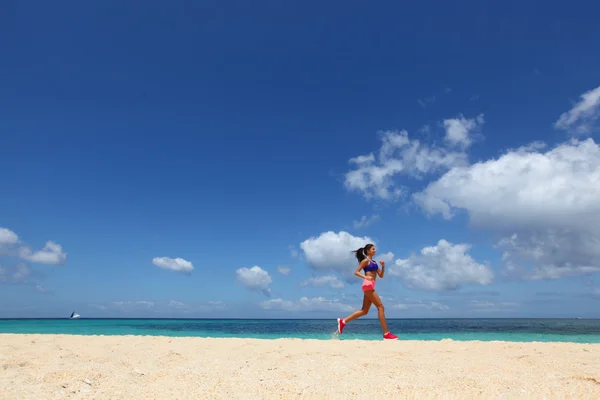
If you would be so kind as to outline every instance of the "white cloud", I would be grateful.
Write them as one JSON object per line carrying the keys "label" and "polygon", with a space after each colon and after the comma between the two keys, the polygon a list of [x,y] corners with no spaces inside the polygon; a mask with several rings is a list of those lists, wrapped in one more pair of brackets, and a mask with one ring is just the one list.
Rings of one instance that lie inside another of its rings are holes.
{"label": "white cloud", "polygon": [[324,276],[312,277],[300,283],[304,286],[310,285],[312,286],[319,287],[328,286],[334,289],[339,289],[344,287],[344,283],[335,276],[331,275]]}
{"label": "white cloud", "polygon": [[[14,232],[8,228],[0,227],[0,256],[5,257],[10,257],[26,261],[30,263],[57,265],[66,264],[67,253],[64,252],[61,245],[52,241],[47,241],[45,245],[41,250],[33,251],[30,246],[20,240],[19,236]],[[9,284],[20,284],[29,285],[40,293],[53,293],[39,283],[39,279],[44,277],[44,275],[35,271],[25,262],[20,261],[11,265],[4,267],[0,266],[0,283]]]}
{"label": "white cloud", "polygon": [[187,306],[182,302],[177,301],[173,300],[170,300],[168,304],[169,307],[178,308],[184,308]]}
{"label": "white cloud", "polygon": [[493,274],[490,268],[477,262],[467,253],[471,246],[467,244],[454,244],[442,239],[437,245],[423,248],[420,255],[412,255],[407,259],[400,259],[390,266],[388,274],[401,278],[406,287],[432,291],[451,290],[457,289],[466,284],[488,285],[493,280]]}
{"label": "white cloud", "polygon": [[27,265],[23,263],[20,263],[15,265],[5,266],[4,267],[0,265],[0,283],[28,284],[31,283],[30,279],[33,273],[32,269]]}
{"label": "white cloud", "polygon": [[356,229],[362,228],[366,227],[370,225],[374,222],[379,220],[380,216],[376,214],[369,217],[363,215],[360,220],[356,221],[357,220],[353,221],[353,227]]}
{"label": "white cloud", "polygon": [[[499,241],[496,247],[504,250],[502,259],[506,262],[507,273],[533,280],[556,279],[564,277],[585,275],[600,271],[600,229],[593,227],[591,232],[584,228],[576,231],[568,227],[559,229],[549,228],[523,231],[504,238]],[[525,265],[532,265],[531,271],[526,269]]]}
{"label": "white cloud", "polygon": [[[304,253],[304,257],[312,269],[323,271],[332,271],[340,273],[345,279],[352,278],[358,263],[353,251],[364,246],[369,243],[374,244],[377,250],[377,244],[374,240],[367,236],[361,237],[354,236],[347,232],[341,231],[338,233],[329,231],[321,234],[317,237],[312,237],[302,242],[300,247]],[[382,260],[388,263],[392,261],[394,256],[393,252],[383,253],[384,254],[377,253],[375,260]]]}
{"label": "white cloud", "polygon": [[0,227],[0,246],[5,245],[14,245],[18,243],[19,241],[18,235],[17,235],[12,231],[9,229]]}
{"label": "white cloud", "polygon": [[600,116],[600,86],[581,94],[581,100],[568,111],[562,114],[555,123],[555,127],[559,129],[565,130],[572,134],[578,135],[583,134],[587,134],[592,133],[593,125]]}
{"label": "white cloud", "polygon": [[65,264],[67,255],[62,249],[62,246],[52,241],[48,241],[43,249],[33,252],[30,247],[24,246],[19,249],[19,257],[25,260],[36,263],[56,265]]}
{"label": "white cloud", "polygon": [[27,263],[19,263],[6,266],[0,265],[0,284],[13,284],[28,285],[40,293],[48,294],[52,294],[52,291],[47,289],[37,282],[37,273],[26,264]]}
{"label": "white cloud", "polygon": [[420,300],[416,301],[410,301],[402,303],[393,304],[391,307],[392,309],[403,310],[417,309],[436,310],[448,310],[451,308],[443,303],[432,301],[423,301]]}
{"label": "white cloud", "polygon": [[185,273],[190,274],[194,269],[193,264],[189,261],[182,258],[175,258],[175,259],[167,257],[155,257],[152,261],[154,265],[160,268],[177,272]]}
{"label": "white cloud", "polygon": [[277,266],[277,270],[280,274],[284,275],[288,275],[291,273],[291,269],[289,266],[281,265],[279,266]]}
{"label": "white cloud", "polygon": [[311,267],[318,270],[330,270],[337,271],[347,276],[352,275],[358,264],[353,251],[369,243],[375,244],[371,238],[367,237],[356,237],[344,231],[337,233],[330,231],[321,234],[320,236],[307,239],[300,244],[300,247],[304,253],[304,257]]}
{"label": "white cloud", "polygon": [[376,255],[377,256],[373,259],[379,262],[379,261],[383,261],[386,263],[386,267],[390,262],[392,262],[394,257],[394,253],[390,252],[387,253]]}
{"label": "white cloud", "polygon": [[34,252],[29,245],[23,244],[16,233],[7,228],[0,227],[0,255],[15,257],[31,262],[36,263],[43,264],[60,265],[66,263],[67,254],[63,250],[61,245],[52,241],[47,241],[43,249]]}
{"label": "white cloud", "polygon": [[471,312],[495,312],[508,311],[512,310],[520,305],[519,303],[515,302],[495,302],[476,300],[471,300],[468,305]]}
{"label": "white cloud", "polygon": [[40,284],[36,284],[35,286],[35,290],[40,293],[49,294],[53,293],[41,285]]}
{"label": "white cloud", "polygon": [[133,311],[140,308],[145,309],[150,309],[155,307],[155,302],[151,301],[116,301],[111,303],[112,306],[121,310],[122,311]]}
{"label": "white cloud", "polygon": [[298,250],[292,245],[289,246],[290,254],[293,258],[297,258],[299,254]]}
{"label": "white cloud", "polygon": [[544,279],[585,274],[600,271],[600,147],[590,138],[583,141],[571,140],[545,152],[540,152],[541,146],[537,144],[510,151],[498,158],[464,167],[454,168],[413,197],[429,215],[439,213],[450,220],[458,210],[466,210],[474,227],[487,229],[502,238],[496,245],[504,251],[503,256],[508,272],[530,279]]}
{"label": "white cloud", "polygon": [[444,127],[446,131],[445,140],[451,144],[449,145],[456,146],[469,147],[472,142],[472,133],[484,123],[483,114],[482,114],[472,119],[467,119],[460,115],[459,117],[451,119],[447,119],[443,121]]}
{"label": "white cloud", "polygon": [[311,298],[303,297],[299,301],[294,301],[284,300],[280,298],[267,300],[260,303],[260,305],[263,309],[270,310],[280,310],[292,312],[297,311],[323,311],[346,312],[354,311],[355,307],[322,297]]}
{"label": "white cloud", "polygon": [[208,313],[220,311],[226,309],[227,305],[219,301],[214,301],[194,303],[186,303],[174,300],[164,301],[157,301],[142,300],[138,301],[115,301],[104,304],[90,304],[90,307],[103,311],[111,311],[121,313],[128,313],[141,316],[148,315],[156,316],[159,315],[193,315],[196,313]]}
{"label": "white cloud", "polygon": [[242,283],[247,289],[255,291],[260,291],[266,295],[270,295],[270,291],[269,284],[272,283],[272,279],[268,272],[259,267],[260,266],[255,266],[251,268],[241,268],[236,271],[236,276],[238,281]]}
{"label": "white cloud", "polygon": [[401,174],[404,174],[419,179],[422,175],[446,170],[455,166],[467,164],[467,154],[461,151],[452,151],[445,148],[431,147],[415,139],[410,140],[406,131],[386,131],[380,134],[381,144],[377,158],[371,153],[350,159],[349,163],[355,167],[345,174],[345,186],[348,190],[360,192],[367,199],[377,198],[387,200],[399,198],[405,191],[394,178]]}

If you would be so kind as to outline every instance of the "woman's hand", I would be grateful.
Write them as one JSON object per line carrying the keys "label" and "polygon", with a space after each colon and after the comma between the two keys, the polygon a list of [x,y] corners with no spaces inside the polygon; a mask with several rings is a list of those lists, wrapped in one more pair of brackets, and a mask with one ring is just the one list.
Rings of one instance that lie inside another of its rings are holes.
{"label": "woman's hand", "polygon": [[385,270],[385,262],[381,260],[379,261],[380,263],[382,268],[377,270],[377,273],[380,278],[383,278]]}

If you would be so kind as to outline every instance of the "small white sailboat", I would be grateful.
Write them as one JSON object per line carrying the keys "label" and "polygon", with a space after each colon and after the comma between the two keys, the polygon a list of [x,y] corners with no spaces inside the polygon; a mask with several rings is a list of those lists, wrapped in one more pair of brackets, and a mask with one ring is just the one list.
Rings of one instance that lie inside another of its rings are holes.
{"label": "small white sailboat", "polygon": [[81,316],[73,311],[70,317],[68,318],[71,319],[79,319],[80,317]]}

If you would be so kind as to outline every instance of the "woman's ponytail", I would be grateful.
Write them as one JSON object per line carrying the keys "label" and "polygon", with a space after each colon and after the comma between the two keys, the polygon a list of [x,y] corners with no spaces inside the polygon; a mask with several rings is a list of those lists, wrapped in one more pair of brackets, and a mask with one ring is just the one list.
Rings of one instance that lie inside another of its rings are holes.
{"label": "woman's ponytail", "polygon": [[364,248],[362,247],[354,251],[356,257],[359,263],[363,261],[366,257],[366,256],[364,253]]}

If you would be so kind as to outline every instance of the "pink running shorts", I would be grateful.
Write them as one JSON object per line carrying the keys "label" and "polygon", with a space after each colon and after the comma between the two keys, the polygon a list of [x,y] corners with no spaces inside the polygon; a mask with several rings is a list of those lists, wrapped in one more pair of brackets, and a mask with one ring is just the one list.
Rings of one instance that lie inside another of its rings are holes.
{"label": "pink running shorts", "polygon": [[375,280],[371,280],[365,279],[362,284],[362,290],[363,292],[376,289],[375,288]]}

